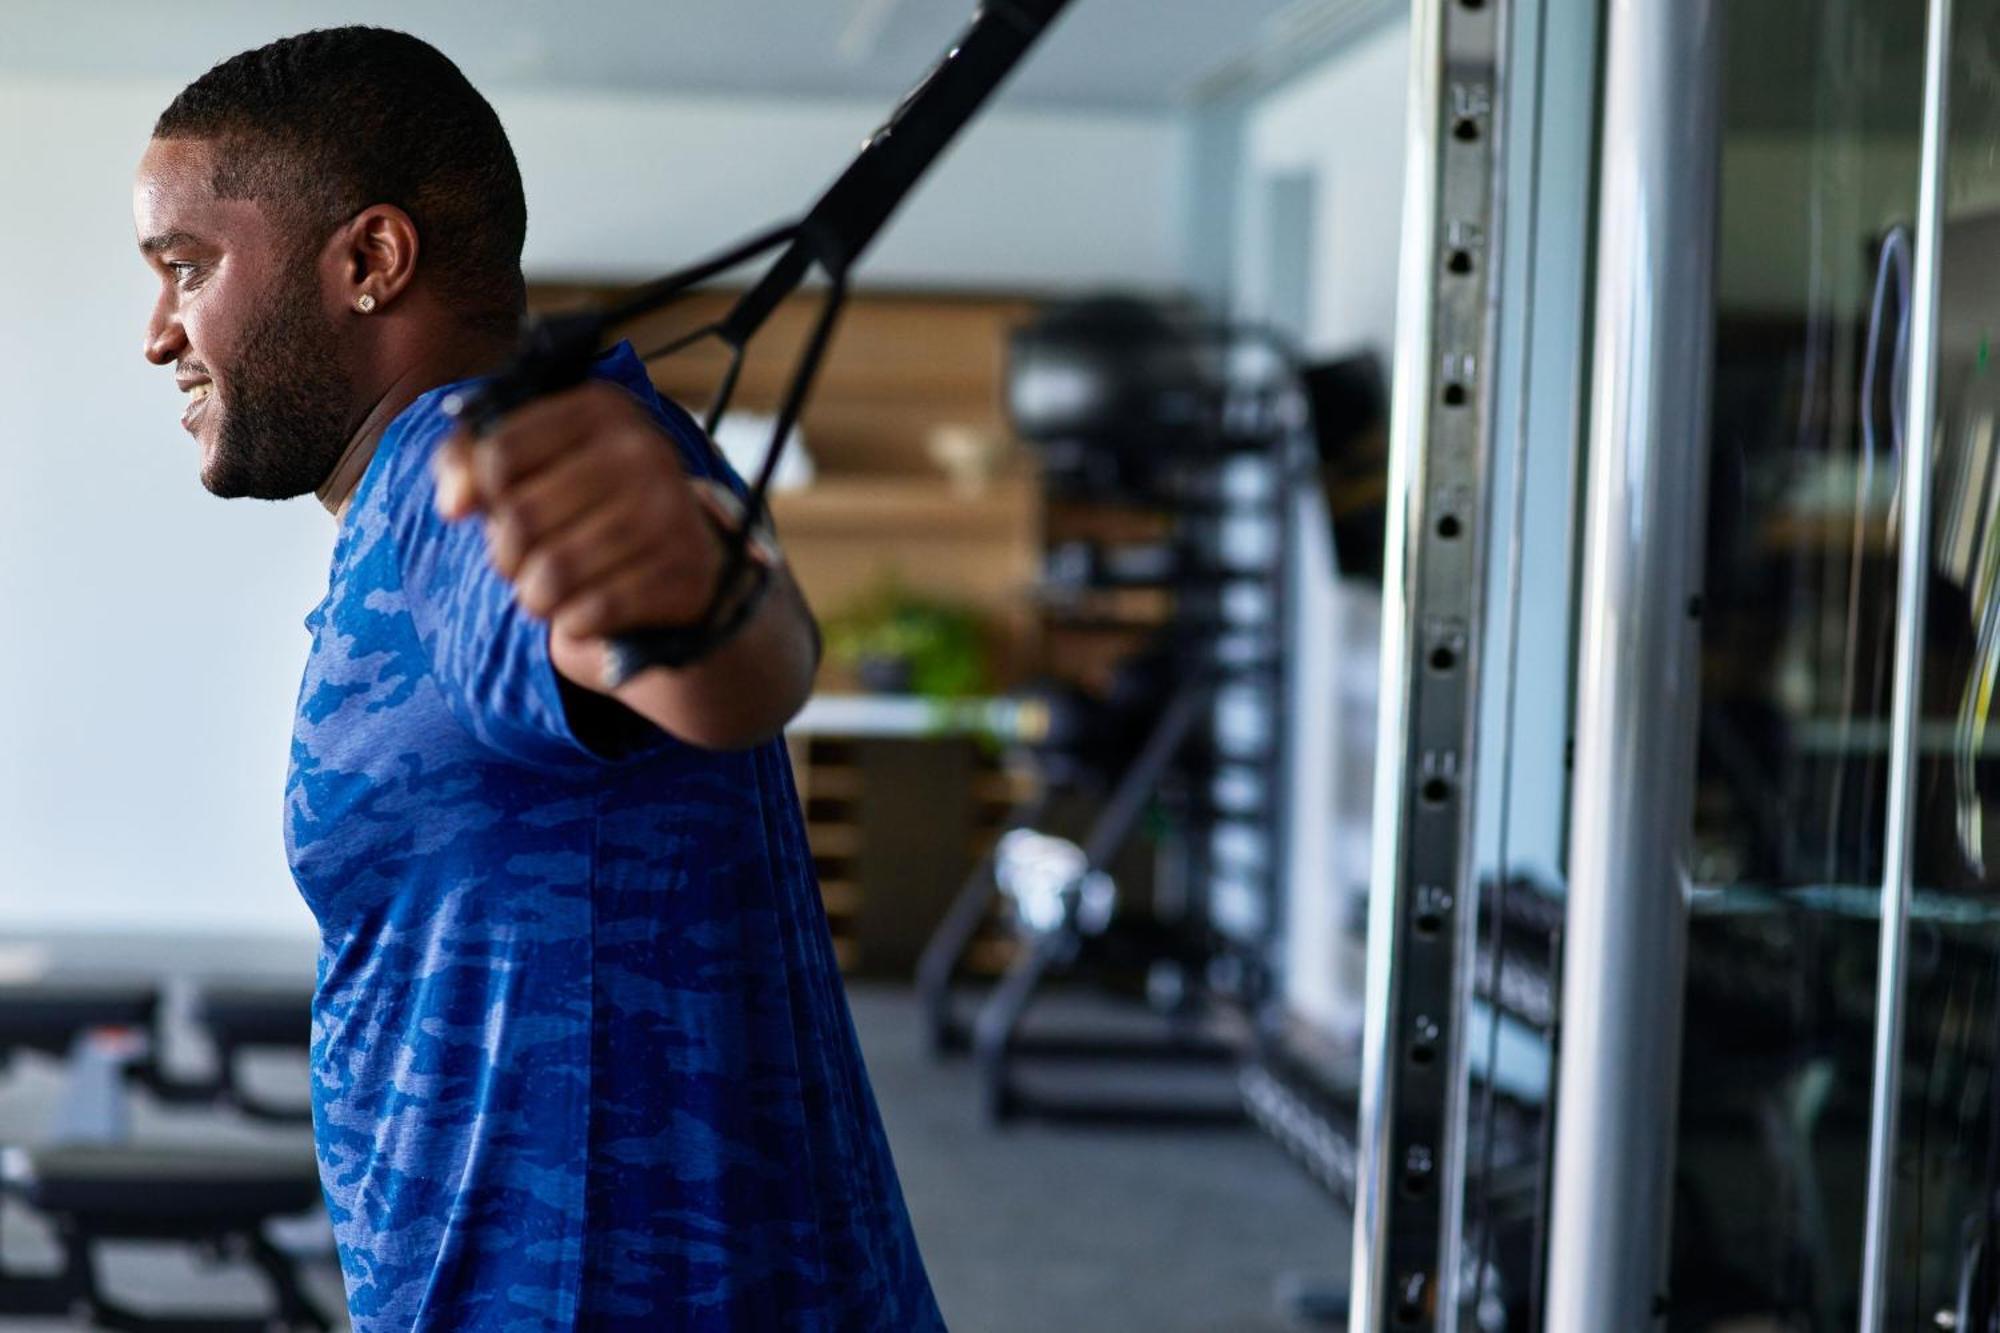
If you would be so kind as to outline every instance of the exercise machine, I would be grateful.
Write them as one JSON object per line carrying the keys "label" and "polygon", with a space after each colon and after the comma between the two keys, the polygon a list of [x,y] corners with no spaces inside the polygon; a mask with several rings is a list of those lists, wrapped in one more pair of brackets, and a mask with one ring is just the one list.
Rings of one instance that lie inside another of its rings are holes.
{"label": "exercise machine", "polygon": [[[1065,541],[1051,550],[1039,591],[1045,606],[1089,617],[1100,596],[1143,588],[1169,599],[1166,617],[1096,692],[1073,683],[1045,683],[1028,694],[1028,714],[1041,722],[1026,749],[1040,789],[970,876],[922,956],[917,981],[933,1051],[973,1050],[992,1119],[1029,1115],[1136,1122],[1237,1123],[1243,1116],[1238,1097],[1083,1097],[1023,1071],[1057,1062],[1235,1064],[1268,1000],[1283,844],[1285,638],[1290,610],[1290,487],[1306,457],[1308,416],[1293,357],[1268,332],[1206,323],[1189,311],[1109,297],[1052,307],[1010,341],[1007,404],[1016,430],[1038,448],[1051,504],[1096,505],[1151,517],[1157,536]],[[1056,982],[1089,980],[1115,988],[1119,978],[1149,1001],[1157,1030],[1028,1030],[1029,1008]],[[1016,929],[1017,955],[970,1020],[959,1013],[959,972],[970,942],[996,910]],[[1153,851],[1148,888],[1124,883],[1135,847]]]}

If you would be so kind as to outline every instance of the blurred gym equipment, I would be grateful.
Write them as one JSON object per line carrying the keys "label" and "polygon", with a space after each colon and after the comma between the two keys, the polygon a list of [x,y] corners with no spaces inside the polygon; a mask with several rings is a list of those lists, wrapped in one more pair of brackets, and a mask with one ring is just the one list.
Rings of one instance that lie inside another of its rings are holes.
{"label": "blurred gym equipment", "polygon": [[[1169,598],[1170,609],[1143,647],[1118,664],[1103,692],[1057,682],[1029,691],[1026,711],[1041,724],[1025,741],[1041,790],[970,877],[922,957],[917,978],[934,1051],[974,1050],[982,1072],[990,1116],[1233,1124],[1244,1114],[1238,1096],[1084,1096],[1045,1077],[1056,1063],[1230,1063],[1238,1059],[1268,998],[1283,846],[1278,801],[1285,775],[1284,646],[1290,603],[1291,491],[1310,454],[1308,410],[1293,357],[1264,331],[1206,323],[1189,311],[1112,297],[1053,306],[1011,340],[1007,392],[1015,429],[1038,449],[1050,498],[1157,516],[1159,536],[1069,542],[1050,552],[1039,595],[1085,613],[1102,598],[1138,588]],[[1029,1030],[1028,1011],[1047,986],[1092,980],[1100,992],[1142,998],[1157,1030]],[[1017,928],[1018,955],[969,1023],[956,1012],[955,982],[965,952],[996,902]],[[1117,882],[1121,857],[1145,840],[1153,845],[1151,893]]]}

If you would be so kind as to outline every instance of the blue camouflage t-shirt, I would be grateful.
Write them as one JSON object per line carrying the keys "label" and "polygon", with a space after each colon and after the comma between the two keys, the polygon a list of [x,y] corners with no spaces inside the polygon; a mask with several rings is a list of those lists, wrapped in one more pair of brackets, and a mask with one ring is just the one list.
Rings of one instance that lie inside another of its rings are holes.
{"label": "blue camouflage t-shirt", "polygon": [[[726,754],[689,747],[631,716],[617,736],[579,735],[548,653],[546,626],[521,610],[489,562],[481,523],[437,518],[430,458],[452,425],[440,407],[450,385],[420,397],[386,429],[338,533],[326,600],[306,617],[312,643],[297,710],[285,820],[292,871],[322,931],[311,1057],[318,1156],[357,1333],[411,1330],[919,1330],[941,1328],[849,1020],[782,742]],[[683,411],[658,399],[629,346],[601,357],[596,372],[636,394],[677,444],[692,475],[729,476]]]}

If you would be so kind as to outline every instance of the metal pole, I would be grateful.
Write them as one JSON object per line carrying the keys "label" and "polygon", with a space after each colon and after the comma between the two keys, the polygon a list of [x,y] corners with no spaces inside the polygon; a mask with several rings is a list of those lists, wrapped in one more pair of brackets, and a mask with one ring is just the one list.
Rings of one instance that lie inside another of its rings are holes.
{"label": "metal pole", "polygon": [[1881,1333],[1885,1309],[1893,1203],[1893,1178],[1902,1065],[1904,981],[1915,831],[1913,824],[1927,579],[1930,568],[1932,445],[1936,427],[1939,281],[1949,85],[1950,0],[1929,0],[1925,92],[1912,302],[1909,385],[1900,484],[1901,497],[1897,616],[1894,655],[1889,784],[1880,927],[1873,1082],[1860,1333]]}
{"label": "metal pole", "polygon": [[1410,24],[1410,92],[1406,133],[1406,170],[1393,380],[1383,594],[1371,880],[1367,926],[1362,1073],[1359,1091],[1349,1329],[1366,1332],[1382,1325],[1391,1302],[1386,1241],[1393,1182],[1390,1163],[1393,1099],[1394,993],[1401,902],[1396,900],[1402,852],[1409,713],[1411,496],[1423,482],[1422,445],[1428,410],[1437,181],[1433,170],[1439,117],[1441,0],[1412,0]]}
{"label": "metal pole", "polygon": [[1435,1333],[1456,1324],[1445,1267],[1455,1250],[1463,1150],[1465,970],[1476,913],[1471,820],[1490,499],[1499,182],[1504,135],[1503,56],[1510,4],[1503,0],[1415,0],[1412,7],[1411,107],[1393,409],[1374,861],[1369,910],[1367,1004],[1360,1097],[1352,1315],[1353,1333]]}
{"label": "metal pole", "polygon": [[1670,1204],[1686,925],[1687,852],[1698,702],[1697,616],[1705,503],[1719,132],[1720,0],[1612,0],[1607,13],[1592,374],[1568,907],[1562,998],[1564,1030],[1557,1083],[1546,1328],[1551,1333],[1632,1333],[1655,1326],[1660,1317]]}

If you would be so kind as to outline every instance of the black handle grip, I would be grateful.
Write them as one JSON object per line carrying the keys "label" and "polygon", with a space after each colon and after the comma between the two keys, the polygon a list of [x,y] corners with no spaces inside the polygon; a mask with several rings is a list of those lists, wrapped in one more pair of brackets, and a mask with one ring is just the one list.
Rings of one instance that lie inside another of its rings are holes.
{"label": "black handle grip", "polygon": [[582,384],[599,350],[605,331],[602,314],[592,311],[531,318],[524,323],[521,345],[512,364],[473,392],[446,404],[446,410],[480,436],[489,433],[506,414],[538,397]]}

